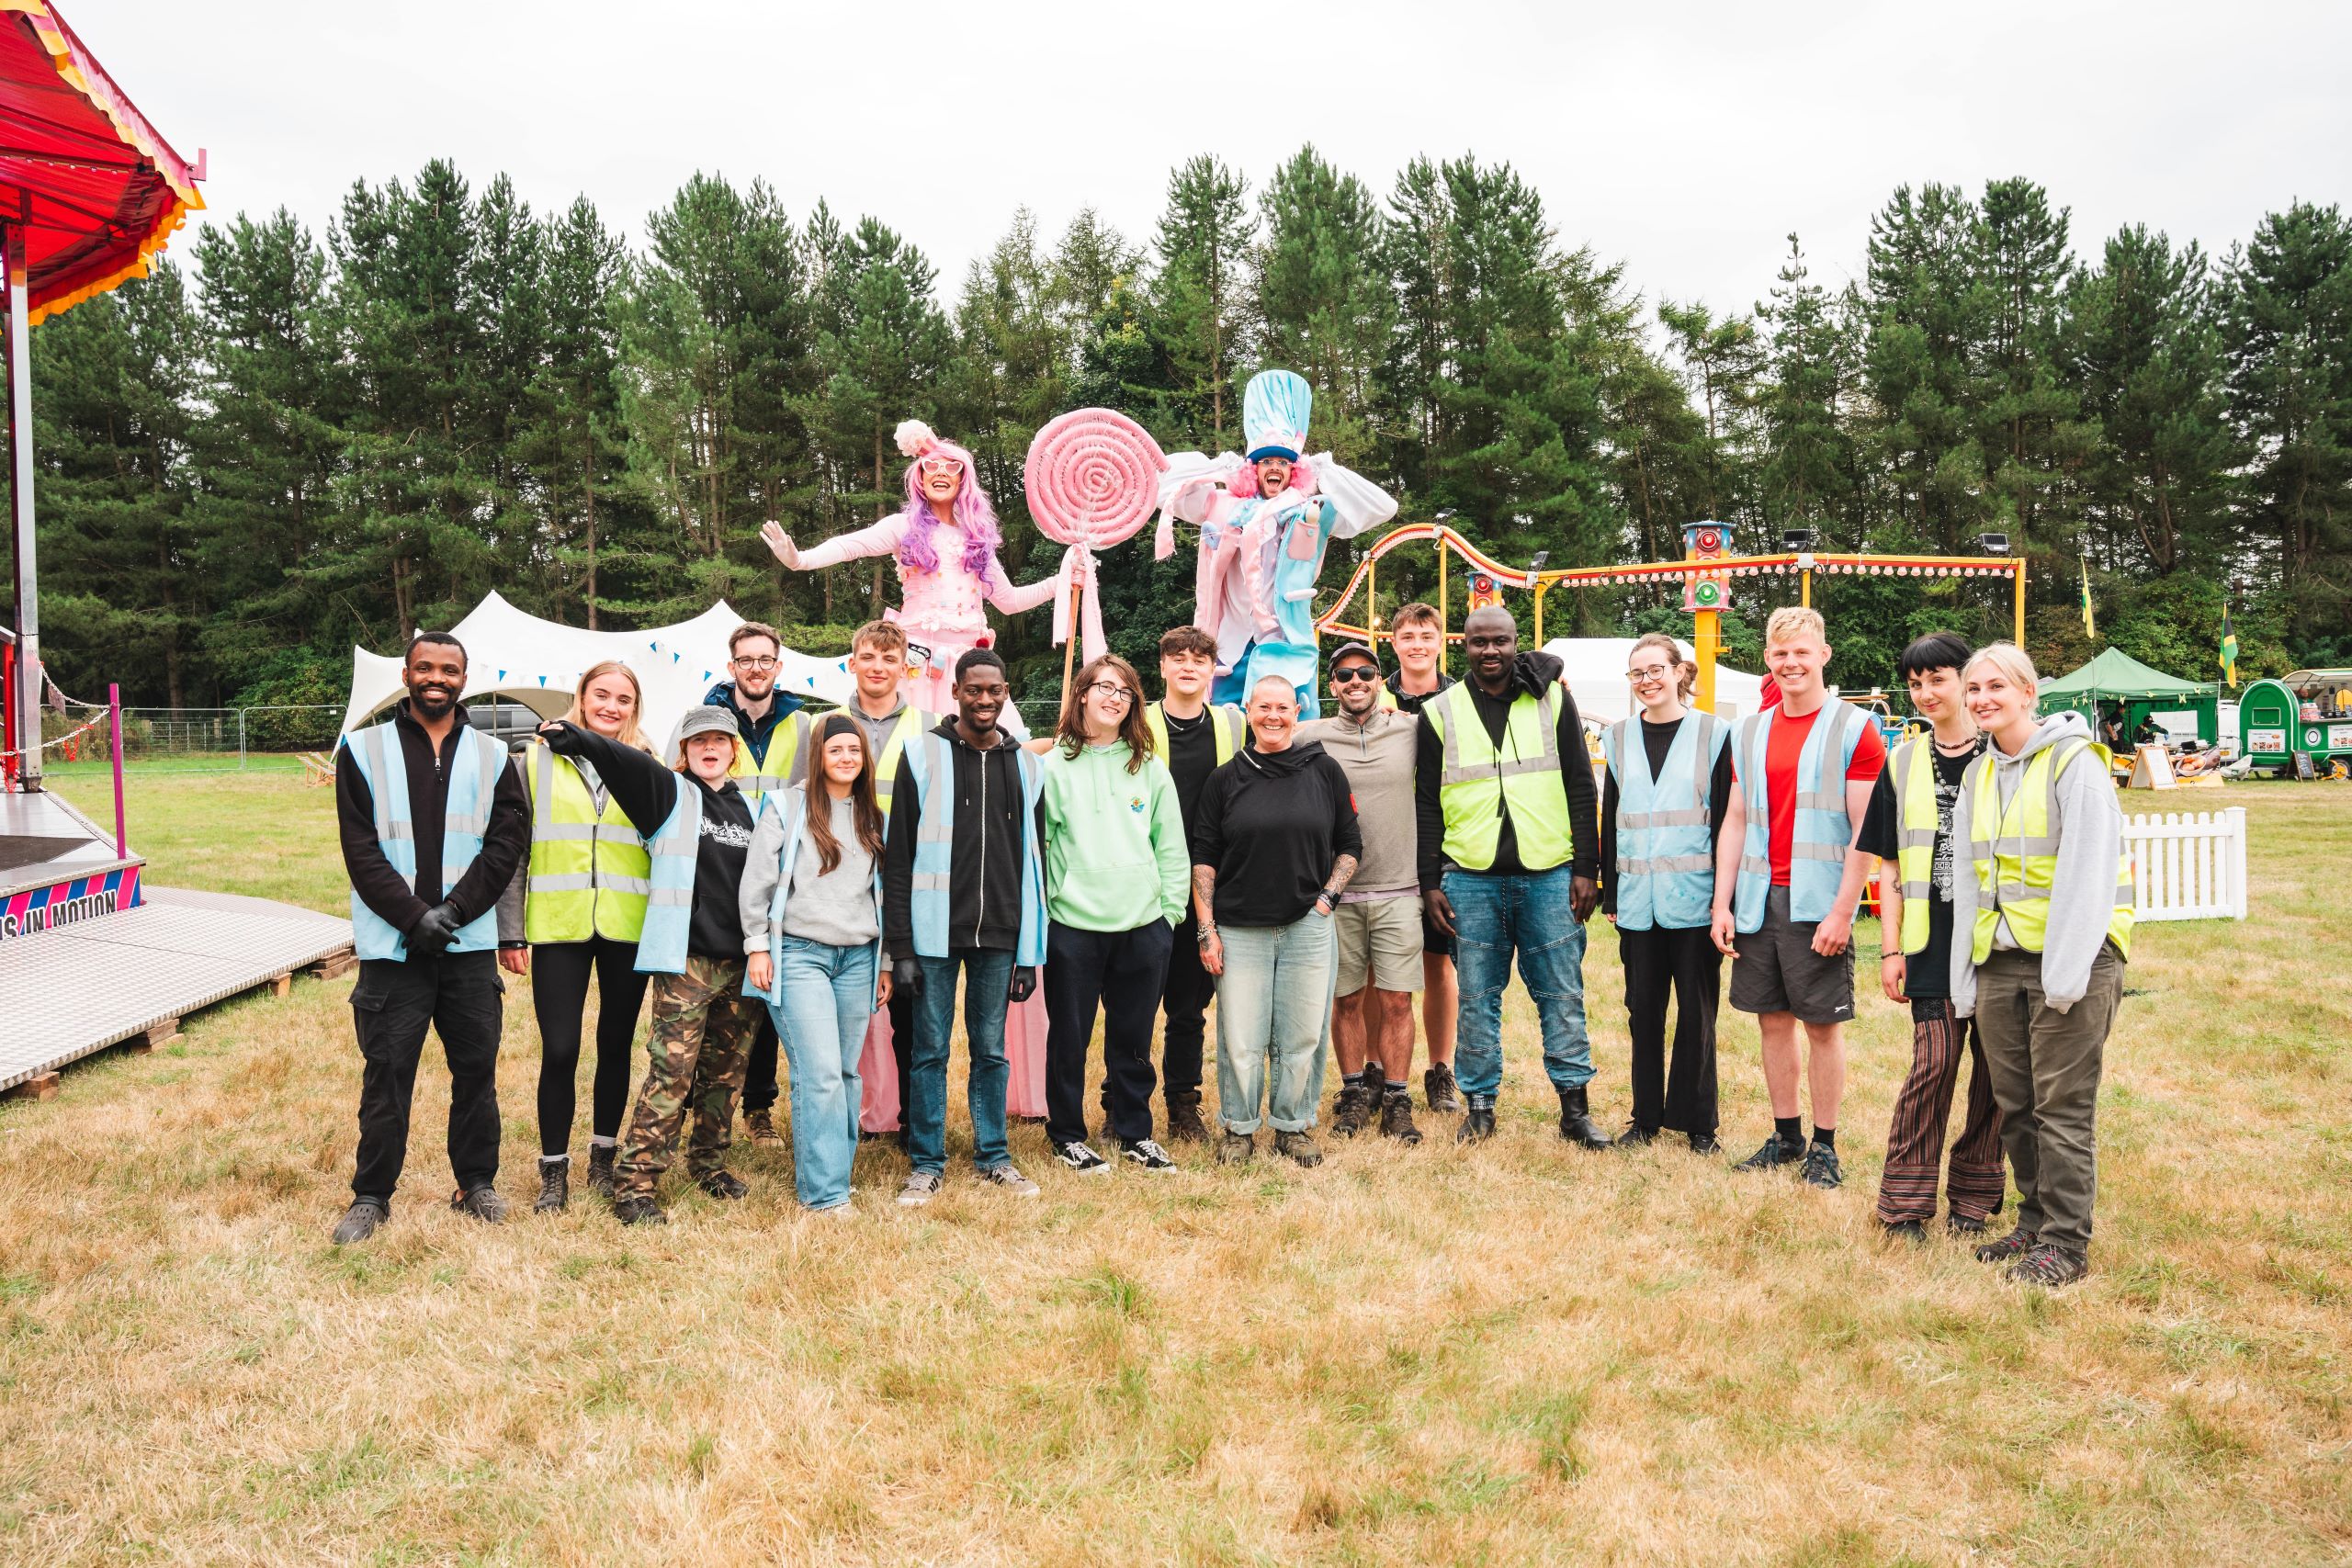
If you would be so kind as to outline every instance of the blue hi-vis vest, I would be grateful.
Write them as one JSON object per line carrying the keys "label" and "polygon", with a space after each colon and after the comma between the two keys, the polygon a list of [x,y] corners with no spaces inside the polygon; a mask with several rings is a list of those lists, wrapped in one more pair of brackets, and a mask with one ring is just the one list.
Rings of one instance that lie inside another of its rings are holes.
{"label": "blue hi-vis vest", "polygon": [[[944,959],[952,944],[948,927],[956,805],[953,741],[933,730],[908,747],[905,757],[919,804],[920,820],[910,888],[910,917],[916,954]],[[1043,776],[1035,756],[1018,749],[1015,752],[1023,789],[1022,903],[1014,963],[1021,966],[1043,965],[1046,959],[1046,918],[1043,859],[1035,829],[1035,810],[1042,793]]]}
{"label": "blue hi-vis vest", "polygon": [[1615,830],[1616,919],[1620,929],[1702,929],[1710,923],[1714,880],[1711,812],[1713,772],[1730,738],[1730,727],[1711,715],[1692,711],[1679,723],[1658,776],[1652,778],[1645,748],[1634,729],[1639,719],[1630,716],[1609,727],[1603,737],[1605,757],[1619,795]]}
{"label": "blue hi-vis vest", "polygon": [[[498,776],[508,761],[504,747],[486,735],[467,726],[459,716],[458,742],[449,758],[441,861],[443,897],[453,888],[480,852]],[[417,871],[413,822],[402,750],[393,720],[346,734],[343,747],[371,791],[378,843],[391,867],[413,886]],[[370,909],[355,890],[350,900],[356,954],[362,960],[406,960],[404,935]],[[494,908],[459,928],[448,952],[484,952],[497,946],[496,912]]]}
{"label": "blue hi-vis vest", "polygon": [[[1799,757],[1790,871],[1790,920],[1794,924],[1826,919],[1833,908],[1856,825],[1846,810],[1845,774],[1870,719],[1854,705],[1830,697],[1817,712]],[[1736,929],[1741,932],[1755,932],[1764,921],[1771,882],[1766,763],[1770,726],[1783,716],[1777,705],[1740,721],[1734,756],[1747,811],[1745,838],[1735,893]],[[1834,773],[1826,761],[1834,753]]]}
{"label": "blue hi-vis vest", "polygon": [[[805,786],[796,785],[763,795],[762,810],[776,812],[782,819],[784,837],[779,875],[769,907],[769,953],[775,980],[774,989],[763,989],[745,982],[744,994],[777,1006],[781,1006],[783,921],[797,862],[805,842],[803,829],[809,799]],[[873,994],[869,998],[870,1011],[880,1011],[879,981],[887,970],[883,961],[883,856],[876,855],[874,859],[873,898],[877,934],[871,946],[874,957]]]}
{"label": "blue hi-vis vest", "polygon": [[657,830],[645,840],[650,860],[648,900],[634,967],[637,972],[650,974],[682,974],[687,958],[702,811],[701,792],[695,783],[681,773],[676,777],[677,803]]}

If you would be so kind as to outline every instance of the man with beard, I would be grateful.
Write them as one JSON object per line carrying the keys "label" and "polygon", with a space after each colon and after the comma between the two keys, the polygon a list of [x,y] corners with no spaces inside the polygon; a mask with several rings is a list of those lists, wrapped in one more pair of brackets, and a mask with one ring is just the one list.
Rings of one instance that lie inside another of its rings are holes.
{"label": "man with beard", "polygon": [[340,837],[352,891],[351,913],[360,972],[350,999],[364,1065],[353,1202],[332,1235],[337,1246],[366,1240],[387,1218],[406,1151],[414,1081],[428,1025],[439,1032],[452,1077],[447,1148],[458,1187],[451,1207],[489,1224],[503,1221],[505,1204],[494,1188],[501,1129],[493,1079],[503,1022],[494,906],[529,846],[530,811],[523,780],[498,742],[466,725],[458,705],[466,681],[466,650],[447,633],[424,632],[412,639],[401,676],[409,694],[388,721],[346,735],[335,775]]}

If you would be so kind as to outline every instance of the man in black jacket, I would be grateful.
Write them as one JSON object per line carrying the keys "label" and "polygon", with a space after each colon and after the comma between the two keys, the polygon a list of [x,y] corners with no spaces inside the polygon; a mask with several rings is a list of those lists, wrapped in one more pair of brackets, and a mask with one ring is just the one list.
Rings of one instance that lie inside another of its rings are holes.
{"label": "man in black jacket", "polygon": [[[494,905],[529,846],[529,808],[523,781],[498,743],[469,728],[458,705],[466,680],[466,652],[453,637],[419,633],[407,649],[401,679],[409,694],[389,721],[346,736],[335,773],[340,838],[350,882],[359,973],[351,998],[364,1063],[353,1202],[333,1234],[336,1245],[363,1241],[386,1220],[405,1156],[414,1081],[428,1025],[441,1036],[452,1077],[447,1150],[458,1187],[451,1206],[490,1224],[503,1220],[505,1205],[494,1187],[501,1128],[493,1079],[503,1017],[495,956]],[[463,805],[451,812],[453,784]]]}

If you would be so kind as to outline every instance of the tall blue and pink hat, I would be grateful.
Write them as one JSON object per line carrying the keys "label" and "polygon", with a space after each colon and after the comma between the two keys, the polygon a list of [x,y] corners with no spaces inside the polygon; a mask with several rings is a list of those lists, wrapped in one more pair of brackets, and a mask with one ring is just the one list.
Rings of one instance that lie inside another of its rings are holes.
{"label": "tall blue and pink hat", "polygon": [[1281,457],[1296,463],[1306,450],[1312,404],[1310,385],[1295,372],[1278,369],[1262,371],[1251,378],[1246,388],[1241,417],[1247,458],[1253,462],[1265,457]]}

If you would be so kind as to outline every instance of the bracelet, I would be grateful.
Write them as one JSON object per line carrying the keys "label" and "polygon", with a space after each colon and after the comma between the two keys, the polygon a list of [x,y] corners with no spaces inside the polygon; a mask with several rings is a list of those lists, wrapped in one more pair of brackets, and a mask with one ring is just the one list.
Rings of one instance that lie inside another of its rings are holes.
{"label": "bracelet", "polygon": [[1204,923],[1198,927],[1196,933],[1196,945],[1204,948],[1218,938],[1217,929],[1212,924]]}
{"label": "bracelet", "polygon": [[1882,964],[1890,961],[1899,961],[1905,958],[1906,954],[1898,952],[1894,953],[1882,953]]}

